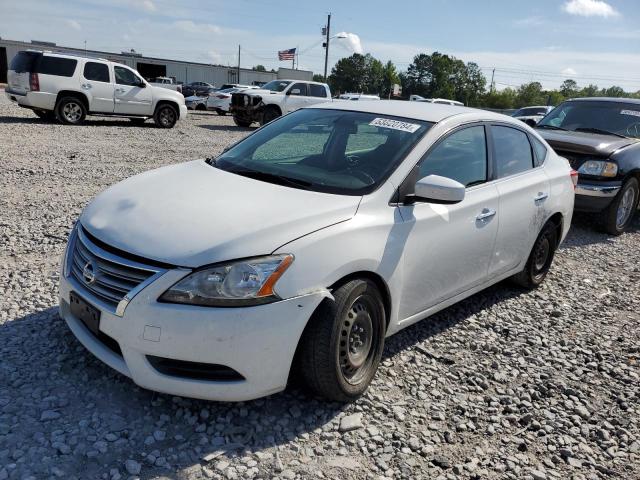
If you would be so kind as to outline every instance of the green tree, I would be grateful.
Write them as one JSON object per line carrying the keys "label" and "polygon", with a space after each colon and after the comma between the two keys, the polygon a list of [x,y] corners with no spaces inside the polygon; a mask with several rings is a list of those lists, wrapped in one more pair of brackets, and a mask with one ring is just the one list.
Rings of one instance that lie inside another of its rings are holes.
{"label": "green tree", "polygon": [[364,55],[360,54],[354,54],[351,56],[340,59],[332,69],[331,75],[328,80],[333,93],[342,93],[346,92],[363,93],[371,93],[380,94],[384,87],[384,64],[369,54]]}
{"label": "green tree", "polygon": [[384,98],[388,98],[392,92],[391,91],[393,84],[400,84],[401,80],[396,69],[396,67],[390,59],[384,66],[383,71],[383,78],[384,80],[383,84],[382,95]]}
{"label": "green tree", "polygon": [[562,84],[560,88],[560,93],[566,98],[575,98],[578,94],[578,85],[576,81],[571,79],[566,79]]}
{"label": "green tree", "polygon": [[320,82],[323,83],[324,81],[324,76],[320,74],[314,74],[312,78],[312,81],[316,82]]}
{"label": "green tree", "polygon": [[579,95],[581,97],[592,97],[597,96],[601,93],[597,85],[591,84],[586,87],[580,90]]}
{"label": "green tree", "polygon": [[624,90],[621,87],[617,86],[613,86],[609,88],[608,88],[603,92],[605,97],[623,97],[628,96]]}
{"label": "green tree", "polygon": [[515,90],[511,88],[506,88],[500,91],[494,90],[484,95],[481,101],[481,106],[496,109],[511,109],[515,108],[516,98],[517,94]]}
{"label": "green tree", "polygon": [[252,70],[257,71],[265,72],[266,70],[266,68],[262,65],[260,64],[253,67],[252,66]]}
{"label": "green tree", "polygon": [[537,82],[530,82],[522,85],[517,89],[516,103],[515,107],[520,108],[525,106],[540,105],[546,104],[547,98],[545,97],[541,83]]}

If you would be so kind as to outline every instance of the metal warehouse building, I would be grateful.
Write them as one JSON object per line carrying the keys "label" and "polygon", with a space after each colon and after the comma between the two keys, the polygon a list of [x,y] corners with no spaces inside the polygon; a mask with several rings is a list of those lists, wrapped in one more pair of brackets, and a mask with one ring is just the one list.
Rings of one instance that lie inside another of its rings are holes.
{"label": "metal warehouse building", "polygon": [[148,79],[160,76],[174,77],[177,82],[189,83],[196,81],[201,81],[211,83],[217,86],[227,83],[235,83],[255,85],[264,83],[276,79],[287,79],[311,80],[313,75],[311,71],[296,70],[285,68],[279,68],[278,72],[263,72],[242,68],[238,71],[237,67],[228,67],[195,62],[148,57],[134,51],[117,53],[58,46],[51,42],[36,41],[26,42],[0,39],[0,83],[7,83],[7,70],[11,60],[18,51],[30,49],[89,56],[102,58],[127,65],[137,70],[144,77]]}

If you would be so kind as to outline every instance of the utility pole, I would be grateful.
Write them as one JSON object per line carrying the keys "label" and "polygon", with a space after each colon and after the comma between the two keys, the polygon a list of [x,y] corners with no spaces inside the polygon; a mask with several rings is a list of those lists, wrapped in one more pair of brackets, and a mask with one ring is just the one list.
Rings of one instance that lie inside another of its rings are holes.
{"label": "utility pole", "polygon": [[84,44],[85,56],[87,52],[87,42],[88,41],[84,40]]}
{"label": "utility pole", "polygon": [[328,16],[326,31],[325,55],[324,73],[324,77],[325,83],[327,80],[327,75],[328,59],[329,51],[330,31],[331,13],[329,13]]}
{"label": "utility pole", "polygon": [[491,83],[490,90],[493,94],[494,88],[495,68],[494,68],[492,72],[492,78]]}
{"label": "utility pole", "polygon": [[237,76],[237,83],[240,84],[240,71],[241,51],[241,47],[239,44],[238,49],[238,57]]}

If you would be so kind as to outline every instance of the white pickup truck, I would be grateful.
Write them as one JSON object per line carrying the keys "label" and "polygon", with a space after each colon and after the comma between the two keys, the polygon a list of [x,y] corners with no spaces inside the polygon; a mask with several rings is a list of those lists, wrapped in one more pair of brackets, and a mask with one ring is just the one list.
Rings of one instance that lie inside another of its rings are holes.
{"label": "white pickup truck", "polygon": [[175,83],[174,79],[170,77],[156,77],[149,82],[151,85],[176,91],[182,94],[182,85]]}
{"label": "white pickup truck", "polygon": [[230,111],[233,115],[236,126],[247,127],[256,122],[263,125],[282,115],[306,106],[332,101],[329,85],[323,83],[295,80],[273,80],[260,88],[233,93],[230,107]]}
{"label": "white pickup truck", "polygon": [[8,72],[8,83],[5,93],[8,98],[22,107],[33,110],[36,115],[46,120],[57,120],[65,124],[81,124],[87,115],[111,115],[125,117],[140,123],[152,117],[157,125],[164,128],[172,128],[178,120],[187,117],[187,108],[182,94],[168,89],[155,87],[146,82],[137,72],[127,66],[103,59],[28,50],[18,52],[11,62]]}

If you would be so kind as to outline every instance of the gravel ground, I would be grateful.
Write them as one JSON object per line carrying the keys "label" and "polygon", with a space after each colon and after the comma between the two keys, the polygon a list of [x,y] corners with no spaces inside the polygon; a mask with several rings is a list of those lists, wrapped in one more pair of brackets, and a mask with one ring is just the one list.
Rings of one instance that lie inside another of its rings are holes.
{"label": "gravel ground", "polygon": [[70,127],[42,122],[30,112],[11,105],[2,94],[0,98],[0,422],[0,479],[17,479],[224,478],[391,478],[640,479],[640,214],[629,234],[615,239],[591,230],[588,217],[577,218],[544,286],[527,294],[504,282],[388,339],[382,366],[367,395],[352,405],[326,404],[294,388],[265,399],[238,404],[203,402],[145,391],[98,361],[78,343],[55,312],[58,264],[70,227],[87,201],[108,186],[135,173],[171,163],[215,154],[250,131],[234,127],[229,117],[195,113],[173,130],[134,126],[126,120],[90,118],[83,127]]}

